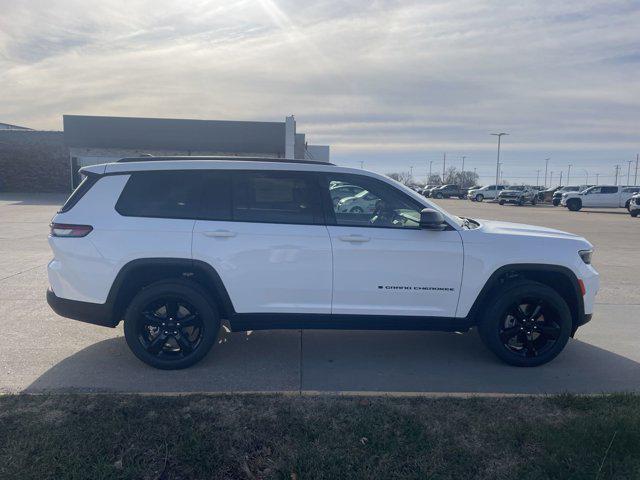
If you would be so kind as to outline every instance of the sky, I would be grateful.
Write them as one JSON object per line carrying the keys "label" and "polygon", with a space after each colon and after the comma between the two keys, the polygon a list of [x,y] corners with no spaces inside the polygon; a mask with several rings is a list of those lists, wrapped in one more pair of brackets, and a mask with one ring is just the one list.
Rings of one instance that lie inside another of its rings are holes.
{"label": "sky", "polygon": [[42,129],[62,129],[62,114],[78,114],[210,119],[282,121],[286,115],[295,114],[299,131],[305,132],[310,143],[331,145],[332,162],[382,172],[412,171],[417,179],[424,179],[430,167],[434,173],[442,170],[445,151],[448,164],[460,168],[465,155],[465,170],[477,170],[482,183],[490,183],[496,172],[496,138],[489,133],[504,132],[501,155],[503,177],[514,183],[544,183],[545,157],[556,183],[561,170],[565,176],[571,163],[571,183],[611,182],[618,164],[624,184],[630,163],[633,184],[636,154],[640,151],[640,2],[633,0],[512,1],[508,0],[360,1],[248,0],[244,1],[76,0],[0,0],[0,121]]}

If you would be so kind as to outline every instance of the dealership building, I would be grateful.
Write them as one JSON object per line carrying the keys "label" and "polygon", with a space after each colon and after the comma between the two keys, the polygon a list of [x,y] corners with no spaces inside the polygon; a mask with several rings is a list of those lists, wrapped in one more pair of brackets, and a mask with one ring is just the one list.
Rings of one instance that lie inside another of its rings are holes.
{"label": "dealership building", "polygon": [[114,161],[124,157],[147,155],[176,155],[257,156],[261,157],[301,159],[328,163],[330,154],[329,145],[308,145],[305,133],[297,133],[295,117],[289,116],[282,122],[229,121],[63,115],[63,132],[33,130],[23,127],[0,129],[0,191],[15,192],[62,192],[71,190],[79,181],[78,169],[84,166]]}

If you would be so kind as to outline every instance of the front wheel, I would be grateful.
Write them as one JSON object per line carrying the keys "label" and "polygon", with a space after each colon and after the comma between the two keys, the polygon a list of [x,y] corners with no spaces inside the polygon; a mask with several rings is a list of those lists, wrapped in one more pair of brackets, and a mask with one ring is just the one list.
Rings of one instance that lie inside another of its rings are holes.
{"label": "front wheel", "polygon": [[441,193],[437,193],[435,196],[435,198],[440,199],[444,198],[443,197],[443,194]]}
{"label": "front wheel", "polygon": [[499,205],[504,205],[505,203],[505,201],[503,200],[499,200]]}
{"label": "front wheel", "polygon": [[566,346],[572,330],[572,317],[567,303],[556,291],[546,285],[532,281],[522,280],[506,286],[495,295],[496,301],[492,302],[479,322],[478,329],[482,340],[489,349],[504,362],[514,366],[529,367],[541,365],[554,359]]}
{"label": "front wheel", "polygon": [[637,217],[640,212],[640,210],[636,210],[638,209],[634,210],[630,210],[630,212],[629,212],[632,218],[633,217]]}
{"label": "front wheel", "polygon": [[156,368],[163,369],[180,369],[188,367],[203,359],[215,343],[220,327],[220,321],[216,310],[209,301],[207,293],[196,283],[181,279],[173,279],[156,282],[140,291],[131,302],[126,311],[124,319],[124,330],[126,342],[134,354],[142,361]]}
{"label": "front wheel", "polygon": [[559,206],[561,202],[561,200],[556,198],[553,198],[552,201],[552,205],[555,207]]}
{"label": "front wheel", "polygon": [[350,209],[350,213],[358,214],[362,214],[364,212],[362,208],[357,206]]}
{"label": "front wheel", "polygon": [[477,194],[479,195],[476,195],[475,200],[478,202],[483,202],[484,198],[485,197],[481,194]]}

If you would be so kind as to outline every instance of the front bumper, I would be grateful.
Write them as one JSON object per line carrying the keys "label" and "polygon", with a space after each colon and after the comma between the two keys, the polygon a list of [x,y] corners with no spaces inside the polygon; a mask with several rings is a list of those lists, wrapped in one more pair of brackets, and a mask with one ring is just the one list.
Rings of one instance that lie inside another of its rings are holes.
{"label": "front bumper", "polygon": [[50,287],[46,292],[47,302],[54,312],[60,316],[92,324],[114,328],[119,323],[118,319],[114,320],[113,315],[113,310],[109,304],[99,304],[74,300],[66,299],[56,296]]}

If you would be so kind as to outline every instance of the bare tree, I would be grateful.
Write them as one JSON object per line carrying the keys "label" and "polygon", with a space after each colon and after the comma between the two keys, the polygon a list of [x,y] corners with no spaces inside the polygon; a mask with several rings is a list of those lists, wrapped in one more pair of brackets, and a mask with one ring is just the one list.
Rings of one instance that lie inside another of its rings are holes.
{"label": "bare tree", "polygon": [[405,185],[409,186],[413,184],[413,178],[410,172],[394,172],[390,173],[387,173],[386,176]]}
{"label": "bare tree", "polygon": [[442,180],[440,175],[438,174],[431,174],[428,179],[427,182],[428,185],[440,185],[442,184]]}
{"label": "bare tree", "polygon": [[466,171],[462,172],[457,170],[456,167],[451,166],[447,169],[445,173],[445,179],[444,183],[449,184],[453,184],[458,185],[463,188],[467,188],[477,184],[479,177],[476,172]]}

